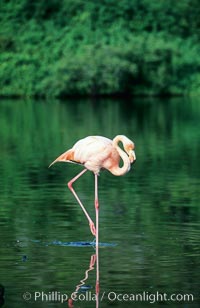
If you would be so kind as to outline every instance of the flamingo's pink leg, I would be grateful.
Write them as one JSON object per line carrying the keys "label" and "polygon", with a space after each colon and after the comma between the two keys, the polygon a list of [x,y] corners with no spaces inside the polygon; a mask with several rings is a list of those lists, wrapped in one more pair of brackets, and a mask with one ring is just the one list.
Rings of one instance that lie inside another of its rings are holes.
{"label": "flamingo's pink leg", "polygon": [[95,201],[96,219],[96,289],[97,299],[99,295],[99,288],[100,290],[99,283],[99,208],[98,191],[98,176],[99,175],[95,174]]}
{"label": "flamingo's pink leg", "polygon": [[96,246],[100,245],[99,244],[99,208],[98,193],[98,176],[99,175],[95,174],[95,202],[96,218]]}
{"label": "flamingo's pink leg", "polygon": [[72,184],[79,178],[88,170],[86,169],[83,170],[76,176],[71,180],[68,182],[68,186],[70,190],[73,194],[81,207],[83,211],[89,222],[90,228],[91,231],[94,236],[96,236],[96,230],[93,222],[85,208],[80,200],[78,196],[73,188]]}

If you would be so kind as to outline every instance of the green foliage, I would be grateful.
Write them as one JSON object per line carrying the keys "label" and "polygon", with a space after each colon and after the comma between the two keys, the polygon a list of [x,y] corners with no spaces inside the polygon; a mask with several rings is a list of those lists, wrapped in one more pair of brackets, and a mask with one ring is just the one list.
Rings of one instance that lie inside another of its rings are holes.
{"label": "green foliage", "polygon": [[2,0],[0,15],[1,20],[0,35],[0,95],[11,96],[61,96],[78,94],[83,95],[141,94],[146,95],[154,95],[199,93],[199,71],[200,67],[199,50],[199,21],[200,9],[196,0],[184,0],[180,2],[169,1],[125,0],[118,1],[106,0],[100,2],[76,0],[60,1],[35,1],[31,2],[27,0],[11,1]]}

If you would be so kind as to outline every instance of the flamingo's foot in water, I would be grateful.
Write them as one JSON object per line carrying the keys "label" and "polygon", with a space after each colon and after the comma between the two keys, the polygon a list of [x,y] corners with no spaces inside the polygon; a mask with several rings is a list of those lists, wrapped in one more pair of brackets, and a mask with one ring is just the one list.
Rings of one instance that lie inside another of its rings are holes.
{"label": "flamingo's foot in water", "polygon": [[91,244],[96,244],[96,237],[92,240],[94,241],[91,241]]}

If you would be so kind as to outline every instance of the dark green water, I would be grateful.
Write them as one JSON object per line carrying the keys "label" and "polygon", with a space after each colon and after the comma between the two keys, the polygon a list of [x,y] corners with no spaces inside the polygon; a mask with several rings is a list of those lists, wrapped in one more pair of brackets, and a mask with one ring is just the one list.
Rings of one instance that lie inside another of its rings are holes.
{"label": "dark green water", "polygon": [[[158,294],[166,293],[168,297],[174,294],[179,294],[179,300],[162,301],[160,297],[154,302],[153,307],[169,306],[174,307],[199,307],[200,285],[200,245],[200,199],[199,195],[200,179],[200,99],[187,100],[181,99],[167,100],[137,100],[132,102],[112,100],[103,100],[98,102],[84,101],[45,102],[21,101],[0,101],[0,108],[0,243],[0,284],[5,287],[5,302],[3,306],[8,308],[41,307],[68,307],[67,301],[63,304],[49,299],[34,298],[36,292],[43,292],[47,294],[54,292],[70,295],[85,276],[85,272],[89,266],[91,257],[95,252],[92,247],[74,247],[64,245],[69,242],[92,241],[87,220],[65,184],[82,169],[79,165],[58,164],[48,170],[48,165],[60,154],[69,148],[79,139],[88,135],[102,135],[111,138],[118,134],[125,134],[136,143],[137,161],[130,172],[122,177],[115,177],[106,171],[102,172],[99,181],[100,217],[100,242],[117,245],[99,247],[100,283],[100,297],[105,293],[103,300],[99,302],[99,307],[104,308],[111,306],[122,307],[152,307],[147,295]],[[76,183],[76,191],[94,219],[94,179],[92,174],[88,172]],[[85,283],[91,293],[95,295],[95,286],[96,272],[95,268],[88,272],[89,276]],[[74,302],[74,307],[96,307],[95,301],[85,299]],[[145,292],[146,300],[142,302],[131,300],[129,295]],[[193,300],[180,301],[183,294],[193,294]],[[28,300],[22,299],[25,292],[30,292],[32,298]],[[121,294],[128,294],[129,300],[122,300]]]}

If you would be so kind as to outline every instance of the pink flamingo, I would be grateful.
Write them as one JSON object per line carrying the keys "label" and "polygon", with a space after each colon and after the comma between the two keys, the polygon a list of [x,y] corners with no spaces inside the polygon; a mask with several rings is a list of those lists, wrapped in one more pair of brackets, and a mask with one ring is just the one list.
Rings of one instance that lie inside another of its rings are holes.
{"label": "pink flamingo", "polygon": [[[79,164],[83,165],[85,168],[81,172],[68,182],[68,186],[78,202],[86,216],[89,222],[91,232],[96,238],[96,245],[98,248],[99,242],[99,212],[98,189],[98,176],[101,169],[106,169],[116,176],[120,176],[123,175],[129,171],[132,163],[136,160],[136,156],[134,150],[134,143],[130,139],[123,135],[118,135],[112,140],[105,137],[99,136],[89,136],[76,142],[74,146],[70,149],[62,154],[50,164],[50,166],[57,162],[67,162]],[[84,174],[88,170],[93,172],[95,176],[95,198],[96,220],[96,228],[87,211],[80,200],[73,187],[73,183]],[[118,144],[120,142],[122,142],[125,152],[120,148]],[[120,158],[122,159],[123,163],[122,167],[119,166]]]}

